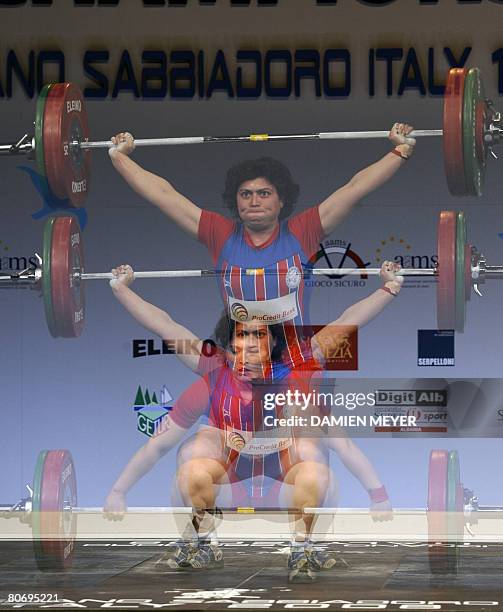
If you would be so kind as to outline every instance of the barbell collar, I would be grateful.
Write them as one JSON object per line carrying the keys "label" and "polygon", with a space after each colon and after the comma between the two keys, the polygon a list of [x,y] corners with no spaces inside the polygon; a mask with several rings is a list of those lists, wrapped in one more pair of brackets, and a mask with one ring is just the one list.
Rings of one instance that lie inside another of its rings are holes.
{"label": "barbell collar", "polygon": [[18,143],[14,144],[0,144],[0,155],[13,156],[18,155],[22,155],[31,154],[34,149],[33,144],[31,138],[27,141],[22,140]]}
{"label": "barbell collar", "polygon": [[41,279],[42,272],[39,268],[28,271],[24,271],[18,274],[0,274],[0,288],[33,288]]}
{"label": "barbell collar", "polygon": [[[254,142],[300,140],[312,140],[333,139],[342,140],[384,138],[389,137],[389,131],[350,131],[346,132],[325,132],[305,134],[281,134],[277,135],[261,134],[256,134],[237,136],[206,136],[184,137],[138,139],[134,141],[136,147],[149,146],[162,146],[211,143]],[[116,146],[110,141],[86,141],[78,142],[74,141],[71,146],[85,150],[103,148],[110,148]],[[442,129],[435,130],[415,130],[407,137],[436,137],[444,135]]]}

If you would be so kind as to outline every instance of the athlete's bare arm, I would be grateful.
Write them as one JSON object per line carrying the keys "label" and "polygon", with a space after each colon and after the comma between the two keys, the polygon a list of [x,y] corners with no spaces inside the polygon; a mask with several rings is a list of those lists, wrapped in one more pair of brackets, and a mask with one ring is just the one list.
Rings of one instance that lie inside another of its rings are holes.
{"label": "athlete's bare arm", "polygon": [[[344,465],[358,480],[361,484],[368,492],[379,489],[383,486],[376,470],[368,458],[364,453],[346,434],[342,428],[335,427],[330,430],[334,432],[329,437],[325,437],[325,442],[328,448],[336,452]],[[373,520],[378,521],[392,520],[392,507],[389,500],[385,500],[378,502],[371,502],[370,510]]]}
{"label": "athlete's bare arm", "polygon": [[335,320],[324,327],[312,337],[311,344],[313,355],[320,363],[324,363],[334,351],[335,346],[347,336],[347,331],[340,326],[351,326],[362,327],[376,317],[399,293],[403,282],[403,277],[399,275],[400,265],[394,262],[384,261],[381,268],[380,277],[384,282],[383,286],[367,297],[349,307]]}
{"label": "athlete's bare arm", "polygon": [[[338,318],[327,325],[326,327],[341,325],[351,325],[361,327],[365,325],[375,318],[399,293],[404,279],[400,274],[400,265],[394,262],[384,261],[381,267],[380,276],[383,282],[382,286],[372,294],[347,308]],[[313,337],[315,338],[324,333],[324,328]],[[330,333],[329,328],[326,333]]]}
{"label": "athlete's bare arm", "polygon": [[197,370],[203,342],[189,330],[172,319],[168,313],[144,300],[128,286],[134,281],[134,273],[130,265],[122,265],[111,270],[115,278],[110,281],[113,293],[118,300],[135,319],[141,325],[164,340],[186,340],[195,341],[198,350],[191,354],[177,354],[178,358],[193,371]]}
{"label": "athlete's bare arm", "polygon": [[104,517],[110,520],[120,520],[127,508],[126,495],[136,482],[152,469],[159,460],[185,436],[187,429],[180,427],[167,415],[162,424],[162,434],[149,438],[148,442],[137,451],[130,460],[112,487],[106,499],[104,506]]}
{"label": "athlete's bare arm", "polygon": [[413,129],[411,125],[398,123],[392,127],[389,136],[390,141],[396,145],[396,149],[403,157],[390,152],[378,161],[360,171],[345,185],[334,192],[320,204],[319,209],[322,227],[325,235],[330,234],[344,219],[356,204],[364,197],[388,181],[406,161],[412,154],[415,143],[415,139],[406,137]]}
{"label": "athlete's bare arm", "polygon": [[166,180],[144,169],[129,157],[130,153],[134,150],[134,139],[130,133],[121,133],[111,138],[115,146],[109,149],[109,155],[115,168],[136,193],[156,206],[187,233],[197,239],[201,209],[180,193]]}
{"label": "athlete's bare arm", "polygon": [[204,378],[200,378],[182,393],[175,403],[172,410],[165,416],[155,433],[131,458],[112,487],[104,505],[105,518],[113,520],[120,520],[127,507],[126,498],[127,493],[144,475],[148,473],[165,454],[179,443],[189,430],[207,410],[209,399],[209,392],[207,384]]}

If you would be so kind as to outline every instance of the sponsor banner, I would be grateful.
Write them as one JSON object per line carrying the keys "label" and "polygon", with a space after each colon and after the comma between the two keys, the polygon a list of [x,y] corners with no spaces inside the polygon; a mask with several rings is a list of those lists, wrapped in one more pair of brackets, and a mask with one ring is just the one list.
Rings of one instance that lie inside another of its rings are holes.
{"label": "sponsor banner", "polygon": [[375,428],[375,432],[395,432],[448,433],[448,415],[447,406],[448,394],[446,389],[438,390],[376,390],[375,395],[376,403],[375,412],[376,416],[406,417],[414,421],[414,427],[388,426],[379,426]]}
{"label": "sponsor banner", "polygon": [[417,365],[429,367],[440,366],[455,366],[455,339],[453,330],[424,330],[418,330],[418,354]]}
{"label": "sponsor banner", "polygon": [[296,296],[295,292],[278,298],[267,300],[259,301],[239,300],[235,298],[229,297],[229,309],[232,319],[239,322],[256,322],[260,324],[277,324],[294,319],[298,314],[298,310]]}
{"label": "sponsor banner", "polygon": [[[226,426],[225,437],[225,442],[228,447],[243,454],[252,455],[265,455],[281,451],[289,448],[292,444],[292,438],[277,437],[277,431],[273,430],[267,430],[262,433],[268,437],[256,437],[262,432],[255,432],[239,430]],[[284,436],[286,430],[282,428],[281,432]]]}
{"label": "sponsor banner", "polygon": [[304,332],[303,336],[309,336],[316,335],[316,343],[313,348],[315,357],[323,364],[324,370],[331,371],[358,371],[358,327],[354,325],[313,325],[311,326],[303,326]]}

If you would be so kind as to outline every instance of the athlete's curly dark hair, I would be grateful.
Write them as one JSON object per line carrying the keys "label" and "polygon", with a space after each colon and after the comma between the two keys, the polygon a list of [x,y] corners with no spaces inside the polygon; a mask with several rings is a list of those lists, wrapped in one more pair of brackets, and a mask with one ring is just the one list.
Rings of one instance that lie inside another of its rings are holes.
{"label": "athlete's curly dark hair", "polygon": [[298,185],[294,181],[289,169],[283,164],[274,158],[266,157],[250,160],[245,160],[234,165],[228,170],[225,183],[225,188],[222,196],[226,205],[234,215],[237,215],[237,208],[236,197],[239,186],[244,182],[258,178],[264,178],[270,182],[276,189],[283,204],[279,218],[282,219],[287,218],[292,212],[299,195],[300,190]]}
{"label": "athlete's curly dark hair", "polygon": [[[224,311],[217,323],[214,332],[214,337],[216,342],[221,348],[226,349],[230,346],[231,341],[234,335],[236,325],[236,321],[230,318],[226,312]],[[268,327],[275,343],[272,349],[271,356],[271,361],[280,361],[284,350],[287,347],[282,325],[269,325]]]}

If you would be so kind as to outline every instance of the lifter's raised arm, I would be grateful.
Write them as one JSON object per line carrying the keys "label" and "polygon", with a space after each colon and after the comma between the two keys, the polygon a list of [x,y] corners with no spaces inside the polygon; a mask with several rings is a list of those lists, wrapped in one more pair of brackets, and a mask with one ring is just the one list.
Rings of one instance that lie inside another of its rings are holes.
{"label": "lifter's raised arm", "polygon": [[412,154],[416,140],[407,136],[414,128],[407,124],[395,123],[389,134],[389,138],[396,148],[376,162],[356,173],[350,181],[327,197],[319,206],[321,224],[325,235],[329,235],[345,218],[360,200],[390,180]]}
{"label": "lifter's raised arm", "polygon": [[146,329],[157,335],[163,340],[188,340],[198,348],[193,353],[183,354],[177,354],[178,358],[193,371],[197,370],[202,348],[202,342],[196,335],[173,319],[167,312],[144,300],[128,287],[134,281],[134,273],[130,265],[122,265],[112,270],[114,277],[110,282],[114,295],[135,320]]}
{"label": "lifter's raised arm", "polygon": [[201,209],[179,192],[166,180],[144,169],[129,157],[130,153],[134,150],[134,139],[131,134],[124,132],[115,136],[111,139],[115,146],[109,149],[109,154],[114,167],[136,193],[156,206],[182,229],[193,237],[197,239]]}
{"label": "lifter's raised arm", "polygon": [[400,292],[404,277],[399,275],[400,265],[394,262],[384,261],[381,268],[380,277],[384,282],[383,286],[365,298],[348,307],[340,316],[317,332],[311,339],[311,344],[314,356],[322,363],[327,359],[334,349],[344,338],[346,334],[339,326],[351,326],[362,327],[376,317]]}

